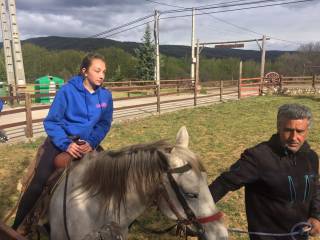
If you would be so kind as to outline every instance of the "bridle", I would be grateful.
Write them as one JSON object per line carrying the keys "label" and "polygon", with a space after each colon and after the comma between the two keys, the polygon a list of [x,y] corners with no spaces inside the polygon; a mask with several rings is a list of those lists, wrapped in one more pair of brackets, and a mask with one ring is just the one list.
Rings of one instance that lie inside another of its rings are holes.
{"label": "bridle", "polygon": [[[176,215],[177,219],[177,232],[180,236],[185,234],[187,238],[187,235],[196,236],[201,240],[205,240],[207,239],[205,235],[205,230],[202,225],[203,224],[217,221],[221,219],[224,214],[220,211],[210,216],[197,218],[193,211],[189,206],[183,194],[183,192],[175,180],[172,174],[180,173],[184,173],[192,169],[191,165],[188,163],[180,167],[169,169],[166,173],[170,184],[178,200],[182,207],[187,218],[182,217],[173,203],[170,199],[168,192],[163,182],[162,182],[161,186],[160,195],[164,198],[172,212]],[[188,226],[194,226],[195,231],[191,230]]]}

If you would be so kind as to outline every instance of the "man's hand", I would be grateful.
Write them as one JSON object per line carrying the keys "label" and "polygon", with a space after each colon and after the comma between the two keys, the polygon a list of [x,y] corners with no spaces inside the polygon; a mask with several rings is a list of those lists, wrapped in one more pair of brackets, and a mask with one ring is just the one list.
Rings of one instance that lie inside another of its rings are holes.
{"label": "man's hand", "polygon": [[309,222],[312,226],[312,230],[311,228],[310,235],[313,236],[318,236],[320,233],[320,221],[318,219],[314,218],[312,218],[312,217],[308,219],[308,224]]}

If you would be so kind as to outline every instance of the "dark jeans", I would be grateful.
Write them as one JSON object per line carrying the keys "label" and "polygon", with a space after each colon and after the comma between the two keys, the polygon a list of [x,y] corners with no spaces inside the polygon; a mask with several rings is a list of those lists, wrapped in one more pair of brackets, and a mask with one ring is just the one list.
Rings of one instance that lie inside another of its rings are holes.
{"label": "dark jeans", "polygon": [[35,203],[40,196],[43,190],[45,185],[51,174],[55,171],[54,160],[57,155],[62,151],[55,146],[48,137],[42,146],[41,145],[38,151],[42,151],[39,156],[39,163],[36,168],[34,176],[29,185],[27,189],[24,193],[19,204],[17,212],[14,223],[12,227],[13,229],[17,229],[22,222],[26,216],[32,209]]}

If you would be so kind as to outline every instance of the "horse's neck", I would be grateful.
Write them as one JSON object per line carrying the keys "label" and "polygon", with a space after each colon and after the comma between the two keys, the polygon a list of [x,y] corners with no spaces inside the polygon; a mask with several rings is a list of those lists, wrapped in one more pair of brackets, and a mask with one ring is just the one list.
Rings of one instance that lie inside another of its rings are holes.
{"label": "horse's neck", "polygon": [[[128,191],[126,198],[127,208],[125,209],[121,205],[120,214],[120,224],[122,228],[126,228],[138,217],[143,213],[147,206],[148,201],[142,202],[136,190],[133,189]],[[82,177],[86,174],[86,170],[90,162],[78,162],[72,170],[69,181],[73,189],[77,188],[80,184],[82,180]],[[100,197],[89,198],[85,195],[80,198],[85,199],[87,203],[83,203],[91,208],[92,212],[99,214],[104,207],[104,203],[103,199],[99,198]],[[106,215],[106,221],[111,221],[118,222],[116,218],[113,216]],[[111,202],[111,209],[117,207],[117,203]],[[81,192],[81,189],[78,190]],[[90,202],[87,200],[90,199]]]}

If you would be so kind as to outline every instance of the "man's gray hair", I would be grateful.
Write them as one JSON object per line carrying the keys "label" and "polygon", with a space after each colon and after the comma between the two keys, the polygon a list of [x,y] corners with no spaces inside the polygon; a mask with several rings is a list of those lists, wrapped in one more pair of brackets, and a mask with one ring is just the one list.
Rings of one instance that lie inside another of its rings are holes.
{"label": "man's gray hair", "polygon": [[281,124],[283,120],[290,120],[307,119],[308,121],[308,128],[310,128],[312,124],[312,115],[311,110],[307,107],[303,105],[297,104],[293,103],[295,104],[285,104],[279,107],[277,117],[277,126],[279,130],[280,124]]}

